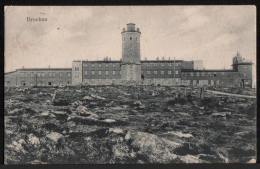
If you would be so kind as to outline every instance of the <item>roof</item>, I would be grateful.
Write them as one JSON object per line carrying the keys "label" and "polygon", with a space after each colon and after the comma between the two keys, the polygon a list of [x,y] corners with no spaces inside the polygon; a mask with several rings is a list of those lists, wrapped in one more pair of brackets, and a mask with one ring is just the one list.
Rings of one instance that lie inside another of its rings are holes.
{"label": "roof", "polygon": [[156,62],[158,63],[161,62],[167,62],[165,63],[170,62],[183,62],[183,60],[143,60],[140,62],[154,62],[152,63]]}
{"label": "roof", "polygon": [[202,70],[188,69],[183,69],[180,71],[185,72],[238,72],[232,69],[208,69]]}
{"label": "roof", "polygon": [[81,61],[83,62],[87,63],[85,62],[90,63],[118,63],[122,62],[119,60],[115,60],[107,61],[101,60],[103,61]]}
{"label": "roof", "polygon": [[[183,60],[143,60],[140,62],[144,63],[148,63],[146,62],[151,63],[157,63],[166,62],[164,63],[171,62],[183,62]],[[123,61],[117,60],[105,61],[101,60],[103,61],[83,61],[81,62],[90,63],[120,63]]]}
{"label": "roof", "polygon": [[46,70],[51,71],[70,71],[73,69],[71,68],[22,68],[20,69],[15,69],[18,71],[48,71]]}
{"label": "roof", "polygon": [[235,63],[231,65],[252,65],[254,63],[250,62],[242,62],[240,63]]}
{"label": "roof", "polygon": [[10,72],[6,72],[5,75],[12,74],[10,73],[15,73],[17,71],[12,71]]}
{"label": "roof", "polygon": [[126,25],[136,25],[133,23],[129,23]]}

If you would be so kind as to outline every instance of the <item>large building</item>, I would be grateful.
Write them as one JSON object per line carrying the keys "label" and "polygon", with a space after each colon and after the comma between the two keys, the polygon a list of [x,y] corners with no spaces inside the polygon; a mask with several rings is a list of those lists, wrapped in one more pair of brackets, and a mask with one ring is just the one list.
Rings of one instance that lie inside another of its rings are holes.
{"label": "large building", "polygon": [[132,83],[146,85],[165,85],[169,86],[174,85],[203,86],[248,87],[252,87],[252,63],[247,61],[238,53],[233,59],[232,69],[226,70],[205,70],[201,60],[197,61],[171,60],[169,59],[141,60],[140,42],[141,34],[140,29],[135,27],[135,24],[130,23],[121,31],[122,39],[122,60],[112,60],[107,58],[102,61],[72,61],[72,68],[62,69],[58,68],[54,69],[47,68],[39,69],[20,69],[5,74],[5,86],[42,86],[65,85],[93,85],[130,84]]}

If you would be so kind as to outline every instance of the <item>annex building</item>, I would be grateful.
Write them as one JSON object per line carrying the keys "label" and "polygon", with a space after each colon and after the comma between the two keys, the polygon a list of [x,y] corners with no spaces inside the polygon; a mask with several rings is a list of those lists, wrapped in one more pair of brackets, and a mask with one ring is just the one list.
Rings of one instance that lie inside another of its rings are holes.
{"label": "annex building", "polygon": [[194,86],[212,86],[235,87],[252,87],[252,62],[247,61],[238,53],[233,58],[232,69],[226,70],[228,69],[207,70],[203,69],[202,61],[190,61],[165,59],[147,60],[141,60],[140,42],[141,32],[139,28],[136,28],[134,23],[128,23],[126,29],[124,27],[121,33],[122,37],[122,58],[119,60],[113,60],[106,58],[101,61],[72,61],[72,68],[27,68],[17,69],[16,71],[5,73],[5,86],[48,86],[71,85],[126,85],[130,84],[151,85],[162,85],[171,86],[175,85]]}

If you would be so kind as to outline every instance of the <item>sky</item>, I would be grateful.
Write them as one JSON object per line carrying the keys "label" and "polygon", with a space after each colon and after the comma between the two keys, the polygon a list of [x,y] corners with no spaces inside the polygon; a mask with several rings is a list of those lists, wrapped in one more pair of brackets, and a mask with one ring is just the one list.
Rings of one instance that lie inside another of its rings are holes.
{"label": "sky", "polygon": [[[141,59],[153,59],[165,57],[166,58],[186,60],[203,60],[204,67],[207,69],[231,69],[232,59],[238,51],[244,57],[254,63],[253,70],[253,75],[255,79],[256,55],[256,7],[251,5],[240,5],[232,6],[228,6],[70,6],[50,6],[5,6],[5,72],[13,71],[18,68],[64,67],[72,67],[72,60],[101,60],[107,56],[114,60],[120,60],[122,51],[121,40],[121,30],[130,22],[135,23],[140,28],[141,34]],[[35,18],[47,18],[47,22],[28,22],[26,17]]]}

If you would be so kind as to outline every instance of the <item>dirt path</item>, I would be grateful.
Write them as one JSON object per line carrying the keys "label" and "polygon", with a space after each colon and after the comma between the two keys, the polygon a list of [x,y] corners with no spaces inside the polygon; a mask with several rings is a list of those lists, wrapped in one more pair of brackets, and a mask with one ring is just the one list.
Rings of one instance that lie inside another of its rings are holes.
{"label": "dirt path", "polygon": [[246,95],[235,94],[223,92],[210,90],[206,90],[206,92],[215,94],[224,95],[237,97],[248,98],[256,98],[256,96],[252,96]]}

